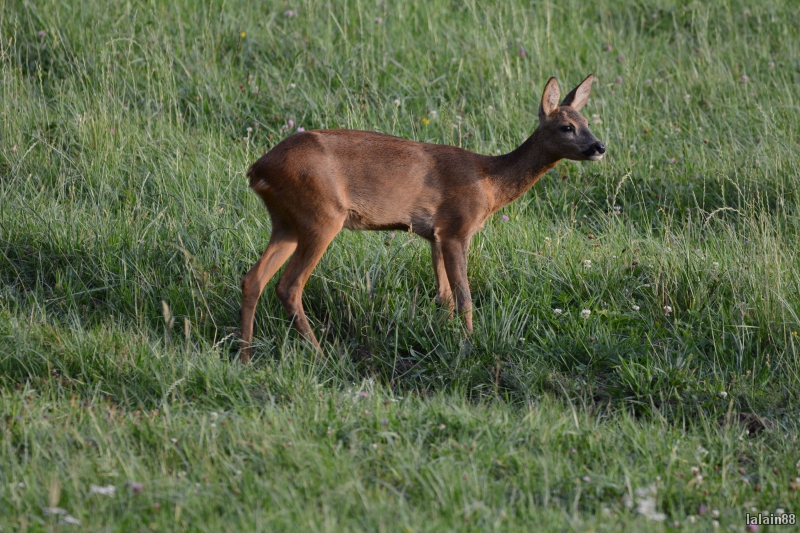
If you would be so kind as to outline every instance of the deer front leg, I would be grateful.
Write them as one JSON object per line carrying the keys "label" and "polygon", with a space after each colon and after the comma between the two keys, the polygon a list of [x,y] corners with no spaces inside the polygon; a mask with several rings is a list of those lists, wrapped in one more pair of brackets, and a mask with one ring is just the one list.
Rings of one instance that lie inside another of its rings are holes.
{"label": "deer front leg", "polygon": [[456,311],[464,317],[465,325],[469,332],[473,333],[472,316],[472,301],[467,276],[467,270],[466,255],[469,244],[469,238],[442,240],[441,247],[446,274],[455,300]]}
{"label": "deer front leg", "polygon": [[454,305],[450,284],[448,279],[443,257],[441,243],[434,240],[430,241],[433,265],[436,282],[437,292],[436,301],[442,305],[447,306],[451,318],[453,317]]}

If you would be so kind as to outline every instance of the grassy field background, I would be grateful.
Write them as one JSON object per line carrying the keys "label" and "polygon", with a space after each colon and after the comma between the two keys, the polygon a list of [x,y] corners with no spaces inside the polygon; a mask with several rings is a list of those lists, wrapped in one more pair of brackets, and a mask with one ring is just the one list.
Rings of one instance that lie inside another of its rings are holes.
{"label": "grassy field background", "polygon": [[[800,222],[800,12],[793,1],[473,1],[194,2],[186,1],[72,2],[7,0],[0,10],[0,531],[673,531],[744,531],[746,512],[797,512],[800,469],[800,284],[797,239]],[[469,250],[469,274],[476,305],[476,334],[471,338],[437,306],[428,243],[406,234],[344,232],[332,244],[306,287],[304,303],[329,357],[323,366],[291,329],[270,283],[256,314],[256,362],[236,365],[240,281],[269,240],[268,213],[245,184],[249,163],[298,128],[362,128],[489,153],[510,151],[533,131],[543,83],[554,74],[565,93],[592,71],[599,78],[584,114],[609,151],[602,163],[563,162],[522,198],[490,219]],[[116,487],[114,496],[92,493],[91,485]]]}

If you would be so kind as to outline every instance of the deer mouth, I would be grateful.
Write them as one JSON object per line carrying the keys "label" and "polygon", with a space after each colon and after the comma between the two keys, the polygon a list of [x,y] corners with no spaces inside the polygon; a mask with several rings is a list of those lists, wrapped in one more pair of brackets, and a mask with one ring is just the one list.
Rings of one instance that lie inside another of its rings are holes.
{"label": "deer mouth", "polygon": [[595,152],[594,154],[588,156],[588,159],[592,161],[597,161],[601,160],[604,156],[604,154]]}

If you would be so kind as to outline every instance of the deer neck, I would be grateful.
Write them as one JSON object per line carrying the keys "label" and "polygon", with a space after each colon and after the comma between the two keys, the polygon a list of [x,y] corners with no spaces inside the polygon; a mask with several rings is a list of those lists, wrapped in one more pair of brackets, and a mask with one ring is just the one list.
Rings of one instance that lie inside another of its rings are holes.
{"label": "deer neck", "polygon": [[492,184],[494,195],[494,201],[493,212],[522,196],[525,192],[533,186],[544,173],[555,167],[561,158],[545,151],[541,131],[537,128],[529,138],[516,149],[508,154],[493,157],[494,164],[490,170],[489,177]]}

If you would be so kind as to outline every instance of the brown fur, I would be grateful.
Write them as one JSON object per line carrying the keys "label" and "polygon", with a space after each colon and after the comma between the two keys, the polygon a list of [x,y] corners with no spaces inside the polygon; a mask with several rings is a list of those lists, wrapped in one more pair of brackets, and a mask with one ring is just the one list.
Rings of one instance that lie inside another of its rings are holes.
{"label": "brown fur", "polygon": [[[548,81],[539,110],[540,125],[518,149],[497,157],[481,155],[451,146],[423,143],[367,131],[341,130],[318,130],[290,135],[249,168],[250,187],[262,198],[270,214],[273,230],[266,251],[242,281],[242,362],[250,360],[255,306],[265,285],[291,254],[291,259],[276,287],[277,294],[297,329],[319,349],[319,345],[304,314],[301,297],[305,283],[330,242],[344,228],[355,230],[409,230],[430,241],[437,284],[437,299],[462,314],[468,330],[472,332],[471,299],[466,270],[466,254],[472,235],[481,229],[490,215],[522,195],[544,174],[564,158],[579,160],[602,157],[605,148],[589,131],[587,122],[577,111],[586,103],[593,78],[591,74],[558,105],[559,91],[554,77]],[[565,126],[573,126],[573,132],[564,132]]]}

